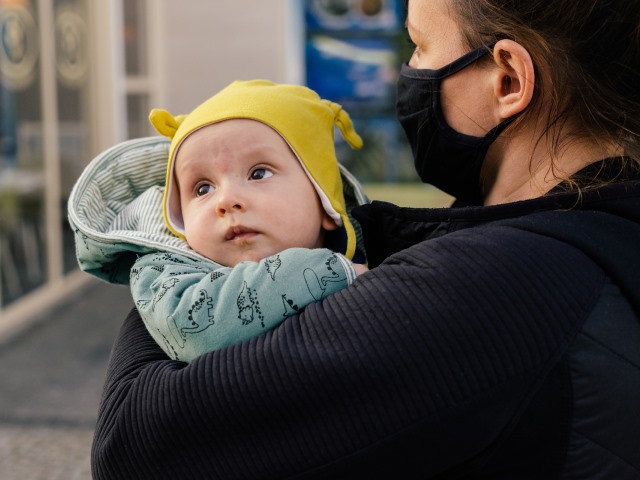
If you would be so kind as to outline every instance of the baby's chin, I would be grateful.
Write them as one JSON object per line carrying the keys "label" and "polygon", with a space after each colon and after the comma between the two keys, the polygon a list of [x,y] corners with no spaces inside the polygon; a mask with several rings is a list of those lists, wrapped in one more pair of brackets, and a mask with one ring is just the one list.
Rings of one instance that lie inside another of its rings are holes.
{"label": "baby's chin", "polygon": [[208,255],[202,252],[196,251],[196,252],[217,263],[224,266],[233,267],[243,262],[252,262],[257,263],[265,259],[278,253],[278,251],[271,251],[261,250],[257,251],[253,250],[240,251],[230,256],[228,254],[224,259],[219,255]]}
{"label": "baby's chin", "polygon": [[229,265],[233,267],[238,264],[244,262],[259,262],[278,253],[278,251],[272,250],[267,251],[259,251],[255,252],[253,251],[248,252],[244,252],[238,256],[238,258],[234,260],[234,263]]}

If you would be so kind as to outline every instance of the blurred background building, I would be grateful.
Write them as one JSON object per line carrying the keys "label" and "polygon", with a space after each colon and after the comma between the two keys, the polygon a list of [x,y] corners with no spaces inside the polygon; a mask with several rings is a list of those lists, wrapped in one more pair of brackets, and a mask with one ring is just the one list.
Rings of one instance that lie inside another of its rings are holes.
{"label": "blurred background building", "polygon": [[66,220],[66,203],[74,183],[87,163],[98,153],[125,139],[154,134],[146,118],[151,107],[163,107],[175,114],[187,112],[233,80],[256,78],[308,85],[324,97],[344,104],[365,140],[365,148],[357,154],[338,144],[341,159],[363,182],[414,181],[412,165],[394,116],[395,82],[401,60],[408,58],[403,33],[403,0],[97,0],[0,0],[0,319],[27,314],[30,308],[41,308],[63,296],[85,278],[77,270],[72,236]]}

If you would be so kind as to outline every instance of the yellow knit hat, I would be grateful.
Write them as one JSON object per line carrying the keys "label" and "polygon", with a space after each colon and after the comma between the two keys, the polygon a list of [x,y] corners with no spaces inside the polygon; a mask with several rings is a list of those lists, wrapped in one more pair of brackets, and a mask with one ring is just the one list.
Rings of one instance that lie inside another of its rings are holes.
{"label": "yellow knit hat", "polygon": [[313,91],[303,86],[278,84],[265,80],[235,81],[197,107],[188,115],[173,116],[165,110],[157,109],[152,110],[149,117],[151,123],[159,133],[171,139],[163,205],[163,215],[168,228],[176,235],[184,239],[184,227],[178,194],[173,175],[176,154],[182,142],[192,133],[202,127],[225,120],[239,118],[256,120],[269,126],[279,133],[288,144],[301,163],[315,188],[327,213],[346,234],[346,245],[342,253],[348,258],[352,259],[356,248],[355,231],[347,215],[342,182],[334,147],[334,124],[338,127],[348,144],[355,149],[362,148],[362,140],[355,130],[348,114],[339,104],[321,98]]}

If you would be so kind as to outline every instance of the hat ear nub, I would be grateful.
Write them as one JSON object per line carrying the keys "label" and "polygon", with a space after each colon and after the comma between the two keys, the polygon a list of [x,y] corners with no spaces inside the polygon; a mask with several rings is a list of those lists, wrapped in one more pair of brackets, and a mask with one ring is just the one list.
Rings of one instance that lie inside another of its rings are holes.
{"label": "hat ear nub", "polygon": [[331,107],[335,115],[334,122],[338,127],[342,135],[349,145],[354,149],[359,149],[363,147],[363,142],[361,138],[354,128],[353,123],[348,113],[339,104],[326,100],[322,100],[325,102]]}
{"label": "hat ear nub", "polygon": [[151,111],[149,115],[149,120],[158,133],[172,140],[177,130],[186,117],[186,115],[179,115],[175,117],[165,110],[156,108]]}

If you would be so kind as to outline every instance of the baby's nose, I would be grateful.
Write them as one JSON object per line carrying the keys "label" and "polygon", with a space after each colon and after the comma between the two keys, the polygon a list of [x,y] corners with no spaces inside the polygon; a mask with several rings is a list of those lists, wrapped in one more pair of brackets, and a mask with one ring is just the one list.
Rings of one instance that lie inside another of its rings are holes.
{"label": "baby's nose", "polygon": [[217,191],[218,197],[216,207],[216,213],[219,217],[235,211],[240,212],[245,211],[246,205],[238,193],[227,189],[226,191]]}

